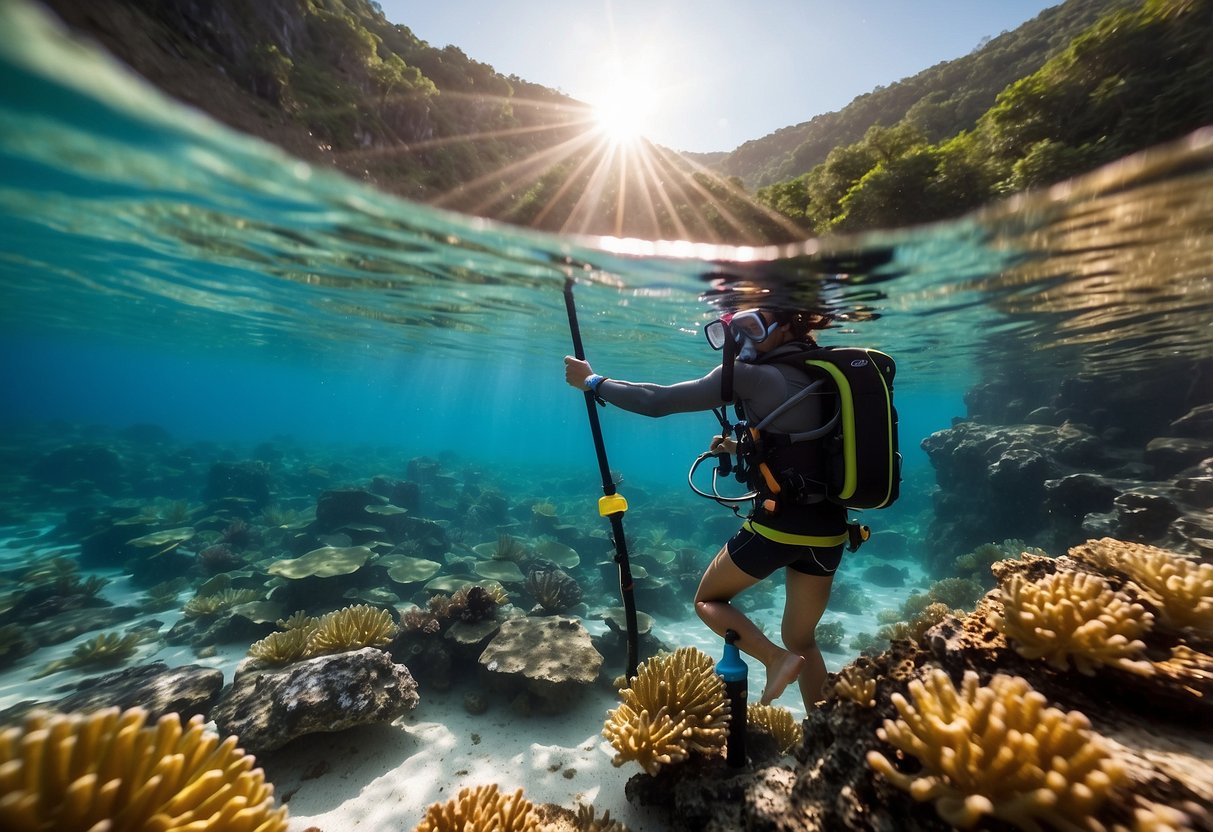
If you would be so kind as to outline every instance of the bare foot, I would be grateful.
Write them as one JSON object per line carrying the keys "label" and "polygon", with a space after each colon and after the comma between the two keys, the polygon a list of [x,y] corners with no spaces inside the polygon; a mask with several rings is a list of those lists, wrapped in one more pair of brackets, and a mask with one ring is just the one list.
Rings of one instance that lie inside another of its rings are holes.
{"label": "bare foot", "polygon": [[785,652],[782,658],[772,665],[767,667],[767,682],[759,702],[764,705],[768,705],[775,699],[779,697],[790,684],[798,678],[806,660],[802,656],[789,652]]}

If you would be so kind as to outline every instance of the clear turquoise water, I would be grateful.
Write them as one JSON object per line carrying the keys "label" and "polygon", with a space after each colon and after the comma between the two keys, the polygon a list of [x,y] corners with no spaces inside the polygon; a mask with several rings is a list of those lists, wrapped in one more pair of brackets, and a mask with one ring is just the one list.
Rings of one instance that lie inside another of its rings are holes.
{"label": "clear turquoise water", "polygon": [[[1206,132],[1044,193],[1029,195],[943,225],[762,250],[546,236],[407,203],[325,170],[312,168],[167,101],[98,55],[28,21],[14,4],[3,6],[0,18],[0,425],[161,425],[179,439],[252,444],[283,435],[314,448],[339,447],[371,469],[384,460],[451,452],[524,489],[559,489],[564,509],[593,515],[598,479],[581,397],[563,384],[561,357],[570,350],[561,286],[572,275],[589,357],[597,371],[616,377],[669,383],[703,374],[716,361],[699,332],[718,307],[756,296],[820,305],[840,316],[825,343],[875,346],[895,356],[907,479],[901,503],[870,521],[921,542],[934,477],[917,443],[965,413],[964,392],[1008,356],[1029,350],[1036,358],[1025,384],[1056,385],[1066,377],[1148,371],[1154,361],[1213,355],[1213,133]],[[623,474],[637,527],[657,526],[666,506],[686,501],[685,471],[717,425],[708,413],[652,421],[608,409],[602,413],[612,467]]]}

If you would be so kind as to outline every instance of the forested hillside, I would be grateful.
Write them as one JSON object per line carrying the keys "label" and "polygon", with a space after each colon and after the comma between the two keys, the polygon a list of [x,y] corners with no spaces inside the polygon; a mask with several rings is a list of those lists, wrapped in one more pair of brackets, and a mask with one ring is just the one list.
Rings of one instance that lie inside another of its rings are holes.
{"label": "forested hillside", "polygon": [[817,233],[899,226],[955,216],[999,196],[1060,181],[1149,146],[1177,138],[1213,120],[1213,0],[1147,0],[1139,5],[1107,14],[1036,71],[1008,86],[972,128],[941,140],[911,112],[893,126],[870,126],[858,142],[833,148],[822,163],[794,179],[760,189],[758,198]]}
{"label": "forested hillside", "polygon": [[[1036,70],[1106,12],[1133,5],[1132,0],[1067,0],[1013,30],[988,39],[966,56],[927,68],[915,75],[861,95],[839,111],[818,115],[809,121],[781,129],[765,137],[746,142],[711,167],[726,175],[737,175],[751,189],[799,176],[823,161],[831,149],[858,141],[871,126],[890,126],[905,120],[916,125],[929,141],[939,141],[971,128],[1005,87]],[[824,79],[815,79],[807,83],[829,83]]]}
{"label": "forested hillside", "polygon": [[329,164],[388,191],[440,206],[548,230],[745,243],[792,239],[803,233],[796,225],[756,202],[736,185],[669,151],[646,143],[639,150],[644,165],[629,160],[596,129],[589,107],[558,92],[494,70],[452,46],[436,48],[416,37],[407,26],[390,23],[373,0],[49,0],[49,5],[70,25],[89,35],[166,92],[247,133],[258,135],[309,161]]}
{"label": "forested hillside", "polygon": [[[896,226],[950,217],[1004,194],[1054,182],[1213,122],[1213,0],[1069,0],[962,57],[858,98],[844,109],[748,143],[727,154],[678,154],[647,142],[621,148],[596,130],[588,107],[560,93],[496,71],[452,46],[437,49],[386,18],[374,0],[47,0],[66,22],[88,34],[162,89],[244,132],[259,136],[310,162],[328,164],[394,193],[431,204],[546,230],[751,244],[786,241],[808,235]],[[745,192],[745,182],[763,184],[755,196]]]}

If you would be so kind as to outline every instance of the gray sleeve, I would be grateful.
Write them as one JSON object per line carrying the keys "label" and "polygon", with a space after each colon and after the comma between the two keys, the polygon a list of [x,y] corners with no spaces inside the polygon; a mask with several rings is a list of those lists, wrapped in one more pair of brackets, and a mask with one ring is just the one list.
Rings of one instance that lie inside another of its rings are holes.
{"label": "gray sleeve", "polygon": [[[609,378],[599,385],[598,394],[608,403],[629,411],[651,417],[660,417],[676,413],[706,411],[726,403],[721,398],[721,367],[717,366],[703,377],[670,385],[632,382]],[[791,392],[784,377],[776,367],[750,364],[738,360],[734,369],[734,396],[745,401],[758,417],[765,415],[784,401]]]}
{"label": "gray sleeve", "polygon": [[651,417],[659,417],[676,413],[705,411],[721,405],[721,368],[717,366],[703,377],[670,385],[631,382],[609,378],[599,385],[598,394],[608,403],[629,411]]}

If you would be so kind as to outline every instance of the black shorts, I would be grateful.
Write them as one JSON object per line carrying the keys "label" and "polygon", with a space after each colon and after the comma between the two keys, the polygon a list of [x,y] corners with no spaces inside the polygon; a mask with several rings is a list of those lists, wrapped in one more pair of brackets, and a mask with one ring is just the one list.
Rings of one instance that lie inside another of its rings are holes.
{"label": "black shorts", "polygon": [[780,568],[786,567],[808,575],[827,577],[833,575],[841,561],[844,545],[817,547],[787,544],[773,541],[742,527],[727,543],[727,549],[732,562],[745,573],[757,579],[766,578]]}

